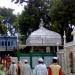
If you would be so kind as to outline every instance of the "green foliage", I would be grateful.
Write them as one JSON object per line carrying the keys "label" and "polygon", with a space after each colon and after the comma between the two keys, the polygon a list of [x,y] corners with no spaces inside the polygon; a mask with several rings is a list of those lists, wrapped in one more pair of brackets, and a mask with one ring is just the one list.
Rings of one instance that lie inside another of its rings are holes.
{"label": "green foliage", "polygon": [[[35,20],[33,16],[29,15],[26,11],[23,11],[22,15],[19,16],[19,19],[18,19],[19,21],[18,22],[19,23],[19,29],[20,29],[20,31],[22,34],[27,34],[27,31],[28,33],[33,29],[36,28],[34,27],[35,25],[36,24],[39,22],[35,23]],[[28,32],[29,31],[29,32]]]}
{"label": "green foliage", "polygon": [[5,34],[5,33],[7,29],[2,23],[1,20],[2,22],[3,18],[4,17],[0,16],[0,34]]}
{"label": "green foliage", "polygon": [[51,0],[51,4],[52,2],[51,7],[51,9],[50,7],[49,13],[48,13],[51,18],[51,30],[53,30],[61,34],[62,38],[63,36],[64,28],[64,24],[63,23],[65,22],[65,18],[63,16],[63,4],[61,0]]}
{"label": "green foliage", "polygon": [[50,15],[52,20],[59,20],[59,19],[61,16],[62,7],[62,3],[61,0],[52,0],[52,5],[50,9],[49,15]]}
{"label": "green foliage", "polygon": [[[74,23],[72,22],[74,21],[74,17],[75,5],[75,1],[73,0],[52,0],[52,4],[49,14],[51,17],[51,18],[53,21],[56,20],[60,23],[62,23],[66,24],[70,21],[73,25]],[[72,21],[72,20],[73,20],[73,21]]]}
{"label": "green foliage", "polygon": [[75,16],[75,0],[65,0],[67,1],[63,0],[64,8],[63,6],[64,10],[64,16],[68,17],[68,20],[73,24],[75,24],[75,20],[74,22]]}
{"label": "green foliage", "polygon": [[14,10],[9,8],[0,8],[0,15],[4,17],[5,18],[6,18],[10,19],[11,23],[13,23],[16,17],[13,13]]}
{"label": "green foliage", "polygon": [[0,23],[2,21],[4,17],[0,15]]}
{"label": "green foliage", "polygon": [[51,0],[52,2],[51,7],[49,11],[49,14],[51,18],[52,25],[51,26],[53,30],[56,29],[56,31],[60,33],[62,36],[63,38],[63,34],[64,30],[66,31],[67,41],[71,41],[72,40],[71,31],[72,33],[72,28],[70,28],[68,24],[70,23],[72,27],[73,24],[75,24],[75,1],[73,0]]}
{"label": "green foliage", "polygon": [[10,19],[10,22],[13,23],[16,17],[13,13],[13,9],[7,8],[0,8],[0,34],[2,34],[2,35],[6,33],[7,29],[5,26],[6,25],[3,25],[2,21],[5,17],[6,18]]}
{"label": "green foliage", "polygon": [[[17,17],[15,24],[17,24],[17,28],[18,27],[20,28],[18,29],[20,33],[26,36],[26,37],[33,31],[39,28],[40,18],[43,18],[45,25],[48,24],[49,26],[49,21],[50,21],[47,16],[48,10],[47,9],[49,6],[48,2],[46,2],[42,0],[34,0],[34,3],[33,0],[29,0],[28,5],[27,3],[27,7],[26,5],[24,9],[22,12],[22,14]],[[48,4],[48,5],[47,6],[47,4]]]}
{"label": "green foliage", "polygon": [[[46,25],[47,24],[49,25],[50,20],[50,16],[51,18],[51,27],[50,25],[51,30],[53,30],[61,34],[61,35],[63,39],[63,34],[64,30],[66,31],[67,39],[67,41],[71,41],[72,39],[71,33],[72,29],[73,28],[70,28],[68,24],[70,23],[72,27],[73,24],[75,24],[75,0],[29,0],[26,2],[26,0],[14,0],[12,0],[17,2],[15,3],[21,3],[19,2],[24,3],[25,1],[27,4],[27,6],[25,6],[25,9],[22,13],[18,18],[18,23],[17,21],[19,28],[20,32],[23,34],[28,34],[33,31],[37,29],[40,21],[41,16],[42,17]],[[48,29],[49,27],[48,25]],[[50,2],[47,2],[48,1]]]}
{"label": "green foliage", "polygon": [[2,35],[6,33],[7,28],[2,24],[0,24],[0,34],[2,34]]}

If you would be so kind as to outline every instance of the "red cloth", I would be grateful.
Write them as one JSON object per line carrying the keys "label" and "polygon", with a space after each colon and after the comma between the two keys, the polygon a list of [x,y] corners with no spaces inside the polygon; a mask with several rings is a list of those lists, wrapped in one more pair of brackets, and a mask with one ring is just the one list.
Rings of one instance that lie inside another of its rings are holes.
{"label": "red cloth", "polygon": [[6,63],[6,69],[8,70],[11,63],[11,59],[10,56],[5,56],[4,60],[6,61],[5,65]]}
{"label": "red cloth", "polygon": [[52,72],[50,66],[48,69],[48,75],[52,75]]}
{"label": "red cloth", "polygon": [[62,75],[62,69],[60,67],[59,75]]}

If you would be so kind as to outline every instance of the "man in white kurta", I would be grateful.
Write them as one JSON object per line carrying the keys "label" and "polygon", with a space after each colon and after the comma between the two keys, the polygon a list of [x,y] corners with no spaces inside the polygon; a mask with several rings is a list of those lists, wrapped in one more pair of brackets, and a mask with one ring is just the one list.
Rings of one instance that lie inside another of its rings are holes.
{"label": "man in white kurta", "polygon": [[10,75],[16,75],[16,66],[15,61],[12,61],[12,64],[10,65],[9,72]]}
{"label": "man in white kurta", "polygon": [[36,65],[33,71],[33,75],[47,75],[47,70],[46,66],[43,62],[43,60],[44,59],[40,58],[38,60],[38,65]]}
{"label": "man in white kurta", "polygon": [[19,75],[32,75],[31,68],[29,64],[28,65],[28,60],[25,60],[24,63],[24,65],[22,65],[21,74]]}

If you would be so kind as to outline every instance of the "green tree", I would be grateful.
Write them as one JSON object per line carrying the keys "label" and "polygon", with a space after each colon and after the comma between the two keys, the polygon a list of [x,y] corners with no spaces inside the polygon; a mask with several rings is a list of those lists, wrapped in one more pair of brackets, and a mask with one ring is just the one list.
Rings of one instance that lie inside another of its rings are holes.
{"label": "green tree", "polygon": [[[71,27],[72,25],[75,24],[75,14],[74,13],[75,12],[75,1],[74,0],[51,0],[52,1],[52,4],[50,10],[49,10],[49,14],[51,18],[51,22],[52,22],[52,29],[57,28],[58,32],[62,35],[63,38],[63,32],[64,32],[64,29],[66,31],[67,41],[71,41],[72,40],[72,36],[71,37],[72,27]],[[71,26],[69,26],[69,23],[71,24]],[[58,26],[56,27],[56,26]],[[58,28],[57,27],[58,27]]]}
{"label": "green tree", "polygon": [[0,34],[2,34],[2,35],[6,33],[7,29],[3,23],[2,22],[4,18],[6,18],[10,19],[10,22],[13,23],[16,17],[17,16],[13,14],[13,9],[7,8],[0,8]]}
{"label": "green tree", "polygon": [[10,22],[13,23],[16,18],[16,14],[15,16],[13,13],[14,10],[9,8],[0,8],[0,15],[4,17],[5,18],[11,19],[10,20]]}
{"label": "green tree", "polygon": [[[37,0],[12,0],[16,3],[20,3],[21,4],[25,2],[27,2],[27,7],[25,8],[25,12],[23,13],[27,14],[25,13],[29,14],[29,20],[31,16],[31,20],[33,16],[34,17],[34,13],[35,14],[37,14],[37,16],[35,16],[34,21],[36,20],[37,21],[36,19],[40,20],[39,19],[41,18],[39,17],[42,17],[46,25],[47,24],[48,24],[50,20],[50,16],[51,18],[51,28],[50,26],[51,30],[53,30],[61,34],[62,38],[63,36],[64,29],[66,31],[67,39],[67,41],[71,41],[72,39],[71,33],[72,31],[72,25],[75,24],[75,0],[51,0],[48,2],[47,1],[48,0],[40,0],[41,1]],[[39,24],[39,21],[37,22],[35,22],[36,24],[34,24],[27,20],[24,21],[27,21],[29,24],[29,22],[34,26],[29,25],[32,27],[27,26],[32,29],[29,30],[34,30],[31,28],[35,28],[34,31]],[[71,26],[69,28],[69,24],[70,22]],[[46,3],[44,2],[46,2],[48,3]],[[28,16],[27,17],[28,19]]]}
{"label": "green tree", "polygon": [[[18,16],[17,21],[18,22],[14,22],[18,25],[19,29],[19,32],[20,30],[21,34],[26,35],[26,38],[30,33],[31,32],[39,28],[40,18],[43,18],[45,24],[45,27],[49,28],[51,26],[49,24],[50,18],[48,15],[48,10],[50,6],[50,5],[49,1],[41,0],[30,0],[27,2],[27,6],[25,6],[23,11],[21,15]],[[47,23],[48,25],[46,26]]]}
{"label": "green tree", "polygon": [[51,18],[51,30],[53,30],[61,34],[62,38],[63,36],[64,28],[64,24],[63,24],[65,20],[63,17],[63,11],[62,13],[63,9],[63,4],[61,0],[51,0],[51,4],[52,2],[50,9],[49,8],[49,13],[48,13]]}
{"label": "green tree", "polygon": [[4,17],[0,16],[0,33],[1,35],[5,34],[7,29],[3,23],[2,22],[3,18]]}

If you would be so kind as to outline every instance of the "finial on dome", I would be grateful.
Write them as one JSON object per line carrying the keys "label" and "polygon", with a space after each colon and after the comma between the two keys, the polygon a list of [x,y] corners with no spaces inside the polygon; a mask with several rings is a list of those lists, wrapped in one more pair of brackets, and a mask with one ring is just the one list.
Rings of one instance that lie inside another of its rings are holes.
{"label": "finial on dome", "polygon": [[42,18],[41,17],[40,22],[39,28],[42,27],[43,27],[44,23]]}

